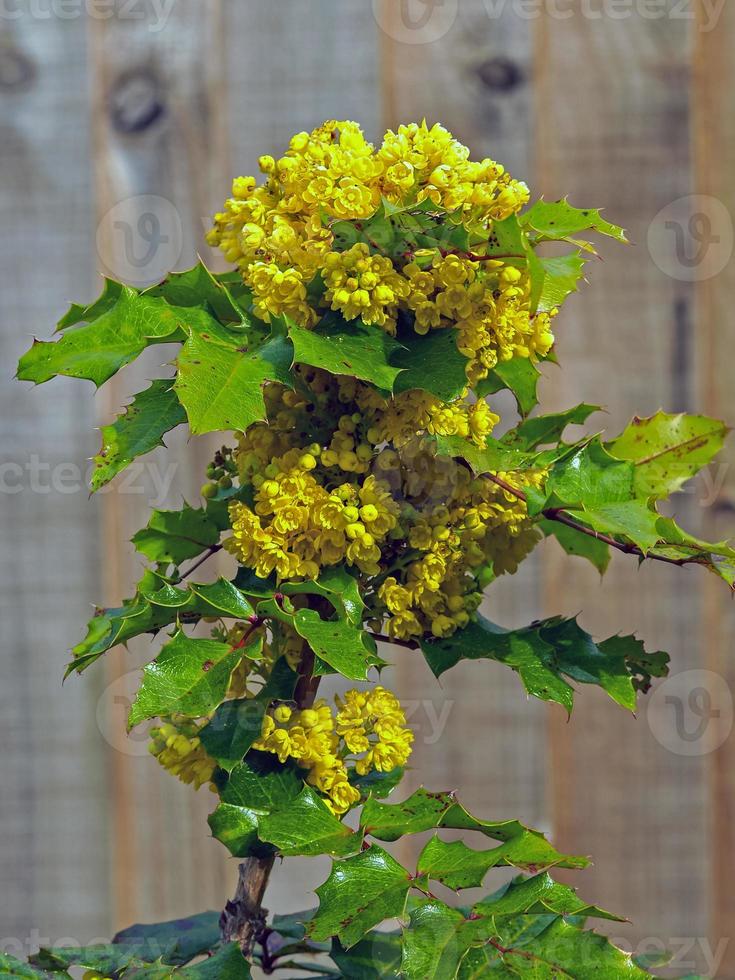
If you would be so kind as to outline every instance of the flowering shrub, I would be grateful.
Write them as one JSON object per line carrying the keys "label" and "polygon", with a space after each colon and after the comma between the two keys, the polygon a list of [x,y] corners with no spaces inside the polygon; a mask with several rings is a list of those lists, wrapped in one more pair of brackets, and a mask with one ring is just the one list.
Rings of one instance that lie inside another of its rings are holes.
{"label": "flowering shrub", "polygon": [[[647,968],[584,926],[586,918],[615,919],[551,878],[550,868],[584,868],[586,859],[560,853],[540,834],[515,821],[492,822],[470,815],[453,792],[419,791],[390,803],[410,756],[413,736],[396,695],[372,682],[391,656],[424,656],[437,677],[463,659],[499,661],[515,671],[529,694],[572,711],[575,682],[597,685],[628,711],[667,668],[667,657],[627,635],[596,642],[573,620],[554,618],[508,631],[479,613],[484,591],[519,564],[545,536],[604,572],[612,549],[646,560],[701,565],[734,587],[735,551],[694,539],[656,508],[717,454],[727,430],[720,421],[660,413],[634,422],[619,436],[564,438],[568,425],[584,423],[596,407],[582,404],[552,415],[534,414],[539,364],[554,357],[552,323],[594,251],[588,232],[626,240],[599,212],[560,201],[529,204],[529,190],[492,160],[476,161],[442,126],[404,125],[375,148],[353,122],[330,122],[294,137],[283,158],[261,157],[262,183],[239,177],[208,238],[237,269],[215,276],[200,265],[141,292],[108,280],[97,302],[67,312],[54,342],[36,342],[20,363],[19,378],[39,383],[64,374],[102,384],[151,344],[179,342],[175,378],[156,379],[103,434],[91,484],[98,490],[182,422],[194,433],[232,432],[207,469],[201,505],[154,513],[133,542],[149,564],[133,596],[116,609],[98,609],[68,668],[81,673],[113,647],[145,634],[164,635],[164,644],[144,670],[129,725],[153,720],[150,750],[164,768],[197,789],[207,783],[217,798],[210,830],[242,862],[237,894],[220,915],[205,913],[182,923],[132,927],[107,946],[44,950],[27,966],[0,959],[0,972],[41,977],[82,966],[90,978],[248,977],[253,961],[267,974],[283,969],[354,978],[403,976],[411,980],[496,976],[645,977]],[[314,910],[268,919],[261,902],[274,859],[328,854],[335,862]],[[435,882],[455,890],[480,886],[493,867],[511,867],[520,874],[471,907],[455,908],[434,895]],[[432,830],[414,872],[403,867],[383,844]],[[504,388],[514,394],[519,416],[497,437],[499,418],[488,399]],[[217,551],[229,554],[233,574],[207,583],[194,574]],[[317,696],[322,679],[335,674],[359,685],[330,700]],[[443,840],[445,829],[461,830],[490,848]]]}

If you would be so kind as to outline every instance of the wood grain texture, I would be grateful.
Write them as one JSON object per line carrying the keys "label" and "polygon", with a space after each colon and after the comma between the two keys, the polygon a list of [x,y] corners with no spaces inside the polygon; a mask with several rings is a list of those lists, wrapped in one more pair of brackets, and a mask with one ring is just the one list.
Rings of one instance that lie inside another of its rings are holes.
{"label": "wood grain texture", "polygon": [[99,675],[85,684],[69,683],[62,693],[61,682],[69,648],[77,640],[99,573],[99,512],[79,482],[95,443],[92,389],[88,384],[59,380],[37,390],[11,380],[12,367],[35,335],[47,335],[71,298],[92,299],[95,287],[89,230],[93,222],[90,194],[90,143],[86,101],[87,53],[84,21],[35,21],[26,13],[4,26],[0,42],[0,152],[4,164],[0,201],[2,285],[0,292],[0,353],[4,379],[0,394],[1,477],[0,662],[0,827],[0,936],[9,952],[27,954],[39,935],[57,940],[67,935],[85,943],[109,929],[109,909],[103,883],[108,867],[108,808],[105,772],[106,744],[96,724],[95,711],[103,680]]}
{"label": "wood grain texture", "polygon": [[[576,3],[574,17],[562,23],[547,17],[539,25],[536,60],[538,189],[550,200],[570,192],[572,203],[607,207],[608,217],[628,228],[633,247],[604,244],[604,263],[592,263],[589,286],[571,300],[557,323],[561,369],[544,389],[550,410],[585,400],[602,402],[610,413],[600,424],[618,432],[633,413],[650,414],[661,408],[692,409],[703,406],[696,396],[691,334],[692,286],[665,275],[647,249],[647,231],[660,209],[690,191],[691,173],[688,147],[690,42],[688,22],[666,19],[652,23],[640,18],[590,20]],[[707,937],[706,813],[703,806],[706,763],[680,754],[672,724],[666,746],[653,737],[648,711],[671,711],[662,701],[633,719],[587,689],[580,694],[572,721],[551,720],[549,770],[556,844],[594,855],[594,869],[584,875],[584,890],[608,907],[625,909],[635,925],[614,930],[634,943],[651,936],[665,943],[677,936]],[[622,556],[616,556],[602,586],[595,572],[552,551],[549,542],[545,563],[547,612],[584,613],[582,623],[598,636],[635,629],[653,649],[669,650],[674,671],[703,666],[705,654],[700,628],[699,570],[643,567],[640,571]],[[700,529],[702,512],[694,495],[676,501],[677,517],[695,533]]]}
{"label": "wood grain texture", "polygon": [[[478,0],[458,4],[455,19],[442,36],[423,43],[409,43],[406,39],[406,5],[385,0],[380,9],[383,83],[386,127],[413,121],[441,122],[470,147],[474,157],[489,156],[502,162],[519,179],[530,179],[532,140],[531,34],[528,22],[516,17],[509,6],[500,18],[489,19],[485,4]],[[470,809],[492,820],[515,816],[537,827],[546,825],[544,734],[546,707],[527,699],[517,678],[497,664],[460,663],[437,682],[419,655],[404,650],[396,652],[398,690],[414,709],[412,723],[418,727],[408,786],[424,784],[435,790],[457,789]],[[507,576],[494,585],[484,611],[493,620],[509,627],[527,625],[540,614],[539,562],[533,556],[515,576]],[[401,842],[402,856],[410,863],[422,842],[411,839]],[[494,400],[504,417],[512,416],[511,399]],[[432,22],[414,29],[428,40]],[[447,26],[438,20],[433,22],[435,33]],[[441,17],[441,6],[431,8]]]}
{"label": "wood grain texture", "polygon": [[[117,5],[115,19],[91,21],[93,118],[98,228],[98,262],[111,273],[140,285],[162,278],[166,266],[182,269],[193,264],[201,247],[207,216],[216,207],[226,165],[220,11],[217,0],[177,0],[163,28],[156,31],[153,20],[126,18],[124,4]],[[206,788],[194,797],[190,789],[164,775],[147,754],[143,733],[131,741],[120,738],[118,751],[112,754],[110,778],[114,810],[111,878],[115,925],[191,913],[206,907],[221,907],[233,884],[223,849],[211,839],[205,822],[213,801]],[[106,542],[112,542],[105,564],[105,599],[115,602],[130,593],[141,572],[141,561],[125,543],[147,520],[150,505],[177,508],[183,498],[196,503],[206,460],[211,457],[212,440],[186,441],[173,437],[168,452],[159,449],[141,468],[134,494],[121,479],[104,498]],[[148,641],[130,643],[131,652],[118,651],[105,661],[118,699],[109,705],[117,731],[123,729],[126,708],[137,678],[136,668],[152,656]],[[140,359],[105,389],[104,416],[109,417],[153,376],[160,375],[167,350],[159,349]],[[161,493],[155,479],[173,478],[167,493]]]}
{"label": "wood grain texture", "polygon": [[[698,25],[694,62],[695,192],[723,204],[732,221],[735,216],[735,120],[730,97],[735,76],[732,53],[735,42],[735,9],[726,4],[714,30],[708,30],[703,16]],[[732,356],[735,333],[732,300],[735,289],[735,271],[731,243],[723,234],[721,243],[712,243],[703,256],[702,275],[697,284],[697,334],[702,402],[707,411],[731,420],[735,417],[735,396],[732,383]],[[711,941],[728,943],[721,968],[723,977],[735,975],[735,942],[733,938],[735,899],[731,885],[731,871],[735,858],[735,752],[732,734],[726,726],[716,737],[722,744],[710,757],[709,832],[709,901],[712,912]],[[724,691],[735,692],[732,637],[735,632],[735,612],[732,601],[708,581],[703,583],[704,610],[701,632],[706,667],[725,682]],[[735,474],[732,444],[723,461],[717,468],[718,493],[702,517],[705,534],[731,538],[735,511]],[[715,682],[713,707],[722,709],[723,687]],[[706,214],[712,211],[712,203],[704,202],[698,210]],[[727,726],[727,716],[722,714],[718,723]]]}

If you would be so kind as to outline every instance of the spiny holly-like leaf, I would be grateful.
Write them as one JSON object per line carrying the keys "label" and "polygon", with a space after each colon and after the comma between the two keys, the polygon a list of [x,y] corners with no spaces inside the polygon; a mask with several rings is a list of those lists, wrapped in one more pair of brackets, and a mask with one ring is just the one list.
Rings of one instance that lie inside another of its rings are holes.
{"label": "spiny holly-like leaf", "polygon": [[488,374],[487,378],[477,384],[474,389],[479,397],[484,397],[504,389],[510,390],[516,398],[519,411],[523,417],[527,416],[537,403],[537,387],[539,376],[539,372],[536,366],[530,359],[518,357],[509,361],[501,362]]}
{"label": "spiny holly-like leaf", "polygon": [[215,837],[226,845],[234,856],[241,857],[274,851],[270,845],[260,843],[258,837],[258,822],[262,816],[291,805],[303,788],[304,784],[300,771],[292,764],[280,764],[272,755],[250,751],[246,759],[233,769],[220,794],[221,803],[209,818],[210,827]]}
{"label": "spiny holly-like leaf", "polygon": [[[533,928],[518,936],[518,924],[511,920],[507,933],[501,922],[497,935],[498,956],[500,963],[514,971],[513,975],[530,978],[541,976],[573,980],[590,977],[600,980],[649,980],[651,975],[636,965],[631,955],[613,946],[607,938],[593,931],[585,930],[561,917],[555,917],[540,932]],[[499,923],[494,919],[496,929]]]}
{"label": "spiny holly-like leaf", "polygon": [[331,958],[340,970],[345,980],[383,980],[383,978],[399,976],[402,953],[402,938],[399,933],[378,931],[373,931],[347,951],[336,939],[332,942]]}
{"label": "spiny holly-like leaf", "polygon": [[430,330],[425,336],[412,331],[400,334],[401,347],[392,359],[393,365],[406,369],[398,376],[394,389],[397,393],[417,388],[426,391],[445,401],[451,401],[458,397],[469,384],[466,373],[467,359],[457,348],[457,330],[450,328]]}
{"label": "spiny holly-like leaf", "polygon": [[544,271],[543,284],[537,306],[538,312],[547,312],[560,307],[571,293],[578,291],[578,284],[584,273],[585,259],[581,252],[577,251],[564,256],[540,257],[539,261]]}
{"label": "spiny holly-like leaf", "polygon": [[537,513],[549,504],[564,507],[582,507],[587,510],[593,510],[600,506],[631,500],[634,496],[633,485],[634,466],[630,462],[617,459],[609,454],[602,445],[599,438],[595,438],[569,457],[555,464],[545,484],[543,493],[529,495],[529,513]]}
{"label": "spiny holly-like leaf", "polygon": [[355,680],[364,680],[367,676],[367,671],[373,662],[374,644],[365,631],[356,627],[345,618],[322,619],[317,611],[308,609],[297,610],[293,618],[293,624],[297,631],[307,642],[318,658],[345,677]]}
{"label": "spiny holly-like leaf", "polygon": [[662,539],[658,525],[660,516],[646,500],[634,499],[626,501],[594,504],[583,509],[566,508],[569,514],[582,524],[592,528],[595,532],[631,542],[645,555]]}
{"label": "spiny holly-like leaf", "polygon": [[136,395],[133,402],[115,422],[102,428],[102,448],[94,460],[94,468],[91,478],[91,489],[96,491],[109,482],[136,458],[149,452],[163,444],[163,435],[186,421],[186,415],[172,386],[174,381],[167,379],[160,379],[152,382],[151,386]]}
{"label": "spiny holly-like leaf", "polygon": [[[504,630],[481,616],[464,629],[445,639],[422,642],[422,649],[429,665],[437,677],[463,659],[493,659],[510,666],[519,676],[529,694],[542,700],[558,702],[570,713],[573,707],[574,691],[568,680],[598,685],[616,702],[631,711],[635,710],[637,691],[650,682],[651,672],[647,672],[641,646],[634,638],[615,638],[620,642],[596,644],[590,635],[579,627],[575,619],[554,618],[517,630]],[[651,671],[658,677],[661,654],[651,654]]]}
{"label": "spiny holly-like leaf", "polygon": [[[206,726],[201,729],[199,737],[206,752],[215,759],[221,768],[229,772],[242,762],[244,757],[252,745],[261,735],[263,718],[269,703],[261,698],[240,698],[226,701],[219,706]],[[257,644],[262,647],[262,639]]]}
{"label": "spiny holly-like leaf", "polygon": [[147,962],[140,955],[137,947],[129,948],[125,945],[103,944],[95,944],[85,947],[72,947],[44,948],[30,957],[30,963],[43,969],[55,972],[64,971],[74,967],[81,967],[106,977],[116,973],[124,973],[128,968],[145,967]]}
{"label": "spiny holly-like leaf", "polygon": [[336,936],[347,950],[357,943],[371,928],[387,919],[402,916],[412,883],[410,875],[399,863],[380,847],[374,845],[354,857],[334,862],[331,873],[326,882],[315,890],[321,902],[318,910],[308,927],[308,935],[313,939],[322,941]]}
{"label": "spiny holly-like leaf", "polygon": [[422,787],[401,803],[393,804],[382,803],[372,798],[367,800],[360,817],[360,825],[364,833],[384,841],[394,841],[407,834],[419,833],[431,829],[450,829],[473,830],[493,839],[506,843],[513,841],[524,847],[544,848],[544,864],[578,868],[585,867],[588,863],[585,858],[560,854],[545,840],[542,834],[525,827],[518,821],[512,820],[497,822],[485,821],[472,816],[457,800],[454,794],[449,792],[430,792]]}
{"label": "spiny holly-like leaf", "polygon": [[579,209],[569,204],[568,200],[564,199],[555,202],[537,201],[519,217],[521,226],[537,233],[540,239],[558,241],[574,241],[575,236],[587,231],[596,231],[624,243],[627,242],[623,229],[605,220],[597,209]]}
{"label": "spiny holly-like leaf", "polygon": [[358,788],[365,797],[369,795],[377,799],[383,799],[389,796],[402,780],[405,771],[402,767],[398,767],[388,772],[382,772],[374,770],[364,776],[358,775],[354,769],[349,771],[348,776],[350,783]]}
{"label": "spiny holly-like leaf", "polygon": [[108,650],[137,636],[147,633],[154,633],[175,621],[176,616],[168,610],[154,607],[144,600],[134,599],[117,608],[99,609],[88,625],[87,634],[83,640],[72,649],[72,659],[67,669],[67,675],[75,671],[81,673]]}
{"label": "spiny holly-like leaf", "polygon": [[593,536],[585,534],[573,528],[559,522],[544,519],[539,522],[539,526],[546,536],[555,538],[567,554],[584,558],[591,562],[602,575],[607,569],[610,559],[610,549],[608,545]]}
{"label": "spiny holly-like leaf", "polygon": [[492,894],[475,905],[473,911],[486,916],[515,916],[521,914],[539,914],[552,913],[557,915],[600,918],[615,921],[626,921],[620,917],[589,904],[579,899],[574,889],[555,881],[547,871],[527,878],[519,877],[507,882]]}
{"label": "spiny holly-like leaf", "polygon": [[242,308],[235,300],[231,291],[226,284],[214,276],[200,261],[191,269],[178,273],[170,273],[164,281],[145,290],[144,296],[162,296],[168,303],[181,307],[206,307],[220,322],[242,327],[249,325],[251,321]]}
{"label": "spiny holly-like leaf", "polygon": [[323,568],[317,581],[308,581],[297,583],[282,583],[279,587],[284,594],[291,596],[300,594],[317,595],[327,598],[336,611],[354,625],[358,626],[362,624],[365,605],[361,597],[356,577],[343,565]]}
{"label": "spiny holly-like leaf", "polygon": [[129,287],[123,287],[115,302],[88,323],[65,330],[56,342],[35,342],[31,348],[21,359],[18,370],[19,379],[42,383],[57,375],[63,375],[91,380],[99,387],[125,365],[133,360],[149,345],[185,339],[185,330],[196,326],[203,330],[212,318],[202,309],[173,307],[160,298],[142,296]]}
{"label": "spiny holly-like leaf", "polygon": [[262,388],[266,381],[279,381],[288,386],[292,384],[290,369],[293,359],[293,347],[285,336],[275,333],[263,342],[259,339],[251,339],[250,334],[230,330],[214,321],[203,329],[192,329],[178,356],[175,389],[186,410],[191,430],[195,434],[224,430],[246,430],[252,423],[264,419],[266,414]]}
{"label": "spiny holly-like leaf", "polygon": [[88,305],[72,303],[69,310],[58,320],[55,333],[62,332],[70,327],[83,323],[88,323],[97,318],[113,307],[120,297],[124,287],[123,283],[103,276],[103,287],[100,296]]}
{"label": "spiny holly-like leaf", "polygon": [[452,980],[456,977],[458,966],[469,949],[477,940],[486,923],[470,921],[460,911],[449,907],[439,900],[428,900],[420,903],[411,912],[409,925],[404,931],[403,954],[401,965],[401,975],[409,980]]}
{"label": "spiny holly-like leaf", "polygon": [[175,970],[173,974],[173,980],[180,978],[184,980],[248,980],[251,976],[249,964],[245,959],[238,943],[232,942],[223,946],[210,957],[193,965],[188,966]]}
{"label": "spiny holly-like leaf", "polygon": [[180,629],[162,649],[155,661],[144,667],[142,683],[131,709],[129,723],[132,727],[149,718],[181,714],[191,718],[201,717],[210,714],[224,699],[232,672],[242,658],[242,652],[225,643],[213,640],[190,638]]}
{"label": "spiny holly-like leaf", "polygon": [[177,564],[187,559],[196,557],[219,541],[221,531],[206,509],[196,509],[185,503],[182,509],[177,511],[154,510],[146,527],[135,533],[132,540],[137,550],[153,562]]}
{"label": "spiny holly-like leaf", "polygon": [[152,960],[161,959],[167,964],[182,965],[216,946],[220,939],[219,922],[219,912],[209,911],[187,917],[154,924],[135,924],[116,934],[112,944],[123,946],[126,951],[134,950],[141,960]]}
{"label": "spiny holly-like leaf", "polygon": [[599,406],[585,404],[581,404],[563,412],[539,416],[527,419],[506,434],[502,440],[504,444],[520,450],[528,451],[544,445],[558,442],[568,425],[584,423],[590,415],[600,410]]}
{"label": "spiny holly-like leaf", "polygon": [[479,851],[472,849],[461,841],[446,842],[437,836],[432,837],[419,855],[417,867],[418,872],[455,890],[474,887],[480,887],[489,869],[504,866],[511,866],[523,870],[534,871],[559,864],[560,855],[544,838],[527,830],[490,850]]}
{"label": "spiny holly-like leaf", "polygon": [[142,589],[141,593],[147,601],[156,606],[178,610],[179,613],[196,613],[202,616],[211,616],[242,619],[248,619],[254,615],[254,608],[245,594],[232,582],[220,577],[215,582],[206,584],[192,583],[185,589],[178,588],[167,583],[156,589]]}
{"label": "spiny holly-like leaf", "polygon": [[345,856],[359,851],[362,841],[362,835],[354,832],[334,815],[311,787],[305,786],[300,795],[285,808],[271,813],[261,818],[259,822],[259,838],[275,845],[281,854],[288,856],[314,856],[324,854],[336,856]]}
{"label": "spiny holly-like leaf", "polygon": [[293,343],[295,361],[326,370],[332,374],[353,376],[369,382],[384,391],[392,392],[396,380],[401,371],[401,367],[391,366],[391,357],[401,346],[380,327],[365,324],[360,321],[345,321],[341,316],[331,315],[312,331],[289,324],[289,335]]}
{"label": "spiny holly-like leaf", "polygon": [[615,457],[633,462],[635,466],[635,487],[637,495],[662,499],[677,491],[695,474],[710,463],[720,450],[729,430],[724,423],[707,417],[681,414],[671,415],[660,412],[649,418],[635,418],[619,437],[606,444],[606,449]]}
{"label": "spiny holly-like leaf", "polygon": [[14,957],[0,951],[0,976],[15,978],[18,980],[39,980],[39,978],[48,978],[50,975],[47,971],[38,969],[26,963],[22,962]]}

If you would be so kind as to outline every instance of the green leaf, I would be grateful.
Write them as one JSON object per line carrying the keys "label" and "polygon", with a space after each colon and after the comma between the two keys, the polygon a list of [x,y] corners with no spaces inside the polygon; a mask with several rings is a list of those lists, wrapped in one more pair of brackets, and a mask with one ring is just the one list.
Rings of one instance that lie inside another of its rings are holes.
{"label": "green leaf", "polygon": [[564,199],[555,202],[537,201],[519,217],[520,225],[529,230],[537,232],[542,239],[557,241],[573,240],[573,236],[588,231],[596,231],[624,243],[627,242],[623,229],[606,221],[597,209],[579,209],[569,204],[568,200]]}
{"label": "green leaf", "polygon": [[274,333],[265,343],[251,340],[248,334],[232,332],[214,322],[203,330],[192,329],[177,359],[178,372],[175,387],[179,398],[186,410],[192,433],[196,434],[224,430],[246,430],[253,422],[265,420],[266,412],[262,389],[265,381],[278,381],[290,387],[292,383],[290,369],[293,359],[293,348],[288,338]]}
{"label": "green leaf", "polygon": [[329,314],[327,320],[312,330],[308,330],[289,324],[288,331],[294,347],[294,361],[324,369],[332,374],[353,376],[371,383],[384,391],[391,392],[401,369],[390,364],[392,355],[400,349],[400,345],[380,327],[365,324],[358,320],[347,321],[340,316]]}
{"label": "green leaf", "polygon": [[617,458],[635,463],[635,488],[637,495],[662,499],[679,490],[695,474],[710,463],[720,450],[729,429],[724,423],[707,417],[681,414],[671,415],[660,411],[650,418],[635,418],[619,437],[606,444],[607,451]]}
{"label": "green leaf", "polygon": [[91,307],[96,314],[102,307],[102,312],[84,325],[65,330],[56,342],[34,342],[33,347],[19,360],[18,379],[42,384],[58,374],[91,380],[99,387],[125,365],[133,360],[149,345],[184,339],[184,330],[196,325],[204,327],[210,318],[202,309],[173,307],[160,298],[145,297],[128,287],[123,287],[113,306]]}
{"label": "green leaf", "polygon": [[222,802],[208,819],[214,836],[228,847],[233,856],[240,857],[274,851],[270,846],[258,843],[258,822],[261,817],[288,806],[297,798],[304,785],[299,769],[291,764],[282,765],[270,754],[250,751],[246,760],[233,769],[220,795]]}
{"label": "green leaf", "polygon": [[[14,978],[18,980],[38,980],[38,978],[46,978],[50,976],[46,971],[42,971],[7,954],[0,951],[0,976],[4,976]],[[69,974],[63,974],[65,977]]]}
{"label": "green leaf", "polygon": [[552,913],[557,915],[600,918],[621,922],[626,920],[580,900],[574,889],[555,881],[548,872],[543,872],[532,877],[518,877],[506,883],[495,892],[475,905],[472,909],[475,913],[494,917]]}
{"label": "green leaf", "polygon": [[173,978],[180,977],[184,980],[248,980],[251,976],[250,968],[237,942],[233,942],[225,945],[206,960],[200,962],[175,971]]}
{"label": "green leaf", "polygon": [[510,390],[516,398],[519,411],[523,417],[527,416],[537,403],[537,387],[539,376],[539,371],[531,359],[518,357],[509,361],[501,362],[488,374],[487,378],[477,384],[475,390],[478,397],[484,397],[504,389]]}
{"label": "green leaf", "polygon": [[365,833],[384,841],[392,842],[407,834],[412,834],[434,829],[455,829],[476,831],[486,836],[504,843],[513,842],[522,848],[536,847],[539,854],[543,848],[545,866],[555,864],[564,867],[582,868],[588,863],[585,858],[559,854],[539,832],[531,830],[515,820],[496,822],[484,821],[473,816],[460,804],[453,793],[428,791],[422,787],[401,803],[386,804],[369,797],[363,808],[359,823]]}
{"label": "green leaf", "polygon": [[291,596],[300,594],[317,595],[327,598],[337,613],[354,625],[362,626],[365,605],[360,594],[357,578],[344,565],[322,568],[318,580],[295,583],[282,583],[279,587],[284,594]]}
{"label": "green leaf", "polygon": [[401,781],[404,775],[404,768],[398,767],[388,772],[382,772],[375,770],[363,776],[357,774],[356,769],[349,770],[348,775],[349,782],[360,790],[365,796],[370,795],[377,799],[382,799],[388,797]]}
{"label": "green leaf", "polygon": [[112,308],[119,299],[125,287],[122,283],[103,276],[103,288],[99,297],[88,305],[72,303],[69,309],[57,323],[56,332],[62,332],[72,326],[91,321],[97,318]]}
{"label": "green leaf", "polygon": [[550,843],[536,833],[525,831],[494,848],[482,851],[473,850],[461,841],[446,842],[437,836],[432,837],[419,855],[417,867],[418,871],[454,890],[481,886],[485,876],[491,868],[509,866],[534,872],[542,868],[553,867],[559,863],[560,856]]}
{"label": "green leaf", "polygon": [[120,932],[114,937],[113,944],[124,946],[126,951],[134,950],[136,955],[142,960],[151,961],[161,958],[167,964],[182,965],[211,949],[220,941],[219,912],[209,911],[189,917],[153,924],[138,924],[131,926]]}
{"label": "green leaf", "polygon": [[578,282],[583,276],[586,259],[581,252],[577,251],[562,256],[546,257],[538,258],[544,271],[544,279],[537,306],[538,312],[546,312],[560,307],[571,293],[578,291]]}
{"label": "green leaf", "polygon": [[185,503],[182,509],[177,511],[154,510],[146,527],[135,533],[132,539],[135,548],[152,562],[178,564],[182,561],[196,557],[208,548],[219,542],[221,531],[205,509],[196,509]]}
{"label": "green leaf", "polygon": [[528,978],[542,976],[558,978],[570,978],[593,977],[598,980],[649,980],[650,974],[636,966],[631,955],[613,946],[606,937],[591,931],[584,931],[560,917],[555,917],[543,930],[536,934],[518,939],[513,932],[506,937],[502,927],[499,931],[499,943],[507,952],[500,952],[500,960],[517,972],[519,976]]}
{"label": "green leaf", "polygon": [[297,610],[293,618],[294,627],[320,659],[345,677],[354,680],[362,680],[366,678],[368,669],[372,662],[370,641],[367,633],[355,626],[345,618],[339,618],[327,620],[322,619],[317,611],[308,609]]}
{"label": "green leaf", "polygon": [[413,331],[400,334],[401,347],[392,359],[394,365],[404,369],[398,377],[394,387],[396,393],[417,389],[426,391],[444,401],[451,401],[460,396],[469,383],[466,374],[467,358],[457,349],[457,332],[453,327],[431,330],[424,336]]}
{"label": "green leaf", "polygon": [[[573,706],[574,692],[568,680],[598,685],[617,703],[632,711],[636,709],[636,692],[650,682],[651,673],[657,677],[662,654],[644,654],[642,645],[632,637],[596,644],[590,635],[579,627],[575,619],[554,618],[517,630],[507,631],[479,616],[475,621],[449,638],[422,642],[422,649],[430,667],[437,677],[463,659],[492,659],[508,665],[517,672],[527,692],[541,700],[558,702],[570,713]],[[650,655],[652,672],[645,672],[645,661]]]}
{"label": "green leaf", "polygon": [[263,719],[269,702],[256,698],[240,698],[223,702],[217,709],[209,722],[199,733],[201,743],[208,754],[215,759],[221,768],[230,772],[241,762],[252,745],[261,735]]}
{"label": "green leaf", "polygon": [[126,601],[121,608],[98,609],[94,617],[90,620],[85,638],[72,649],[72,660],[67,668],[66,676],[75,671],[81,673],[110,649],[135,637],[147,633],[154,633],[175,621],[175,615],[168,610],[153,607],[147,602],[136,599]]}
{"label": "green leaf", "polygon": [[232,672],[242,658],[242,651],[215,640],[190,638],[180,629],[163,648],[154,662],[144,667],[142,683],[131,709],[129,722],[130,728],[149,718],[182,714],[192,719],[210,714],[224,699]]}
{"label": "green leaf", "polygon": [[636,499],[619,502],[593,504],[581,510],[567,508],[570,516],[599,533],[625,539],[631,542],[645,554],[651,550],[661,539],[661,534],[658,526],[660,517],[645,500]]}
{"label": "green leaf", "polygon": [[599,406],[585,404],[581,404],[563,412],[539,416],[525,420],[518,426],[507,433],[502,440],[506,445],[525,451],[533,450],[540,446],[558,442],[567,426],[571,424],[583,424],[590,415],[600,410]]}
{"label": "green leaf", "polygon": [[39,952],[31,956],[29,960],[30,964],[51,971],[63,971],[76,966],[98,973],[105,977],[132,967],[144,967],[146,962],[139,955],[137,947],[129,948],[125,945],[103,944],[96,944],[82,947],[41,948]]}
{"label": "green leaf", "polygon": [[94,492],[108,483],[136,458],[149,452],[163,444],[162,435],[186,421],[186,415],[172,387],[173,381],[166,379],[152,381],[151,386],[136,395],[133,402],[115,422],[102,428],[102,446],[100,452],[94,459],[94,467],[91,478],[91,487]]}
{"label": "green leaf", "polygon": [[394,977],[399,975],[402,952],[402,939],[400,933],[373,931],[347,951],[336,939],[332,942],[331,958],[340,970],[345,980],[382,980],[387,977]]}
{"label": "green leaf", "polygon": [[421,903],[411,911],[409,927],[404,931],[403,955],[400,974],[408,980],[452,980],[456,977],[459,964],[468,950],[476,940],[479,923],[469,922],[460,911],[449,907],[439,900],[429,900]]}
{"label": "green leaf", "polygon": [[226,284],[218,280],[200,261],[191,269],[178,273],[170,273],[162,283],[149,287],[144,292],[144,296],[162,296],[168,303],[181,307],[193,307],[204,306],[221,322],[232,325],[247,326],[250,321]]}
{"label": "green leaf", "polygon": [[308,935],[313,939],[322,941],[336,936],[346,949],[354,946],[374,926],[388,919],[402,916],[412,883],[408,872],[383,849],[374,845],[354,857],[334,862],[331,873],[326,882],[315,890],[321,902],[318,910],[308,927]]}
{"label": "green leaf", "polygon": [[261,818],[259,822],[259,835],[261,840],[274,844],[283,856],[314,856],[324,854],[336,856],[345,856],[359,851],[363,836],[354,832],[334,815],[311,787],[305,785],[301,794],[284,809],[275,811]]}
{"label": "green leaf", "polygon": [[550,501],[556,506],[567,507],[579,507],[588,510],[595,510],[606,505],[630,500],[633,496],[633,481],[634,467],[630,462],[617,459],[608,453],[597,437],[568,458],[554,464],[545,486],[544,499],[529,501],[529,513],[536,513]]}
{"label": "green leaf", "polygon": [[584,558],[591,562],[602,576],[607,569],[610,559],[610,550],[608,545],[594,537],[583,533],[557,521],[544,519],[539,522],[539,526],[546,536],[555,538],[567,554]]}

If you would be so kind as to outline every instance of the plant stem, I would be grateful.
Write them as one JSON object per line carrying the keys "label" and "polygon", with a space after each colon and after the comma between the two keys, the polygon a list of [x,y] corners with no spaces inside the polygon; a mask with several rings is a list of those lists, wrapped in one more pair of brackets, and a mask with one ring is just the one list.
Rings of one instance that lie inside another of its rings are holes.
{"label": "plant stem", "polygon": [[181,575],[180,580],[182,580],[186,578],[196,570],[213,555],[221,550],[223,546],[219,543],[208,548],[206,552],[190,567]]}
{"label": "plant stem", "polygon": [[[561,523],[581,533],[594,538],[624,553],[636,555],[642,559],[649,559],[678,566],[695,563],[701,564],[700,558],[696,557],[674,559],[666,556],[643,552],[639,547],[631,543],[621,542],[610,536],[596,531],[577,521],[562,508],[549,508],[541,512],[542,516],[549,520]],[[491,474],[484,474],[484,477],[494,483],[508,493],[514,496],[519,500],[526,502],[527,498],[525,493],[501,478]]]}
{"label": "plant stem", "polygon": [[[274,863],[275,855],[264,857],[249,857],[239,865],[238,881],[233,899],[228,901],[220,917],[220,927],[222,938],[225,942],[237,941],[246,959],[251,960],[254,945],[265,931],[267,910],[261,905]],[[312,707],[321,677],[313,675],[314,653],[304,641],[298,673],[299,677],[294,696],[298,709]],[[332,612],[331,604],[316,597],[310,605],[321,613],[326,609]],[[257,628],[261,623],[256,623],[251,629]]]}

